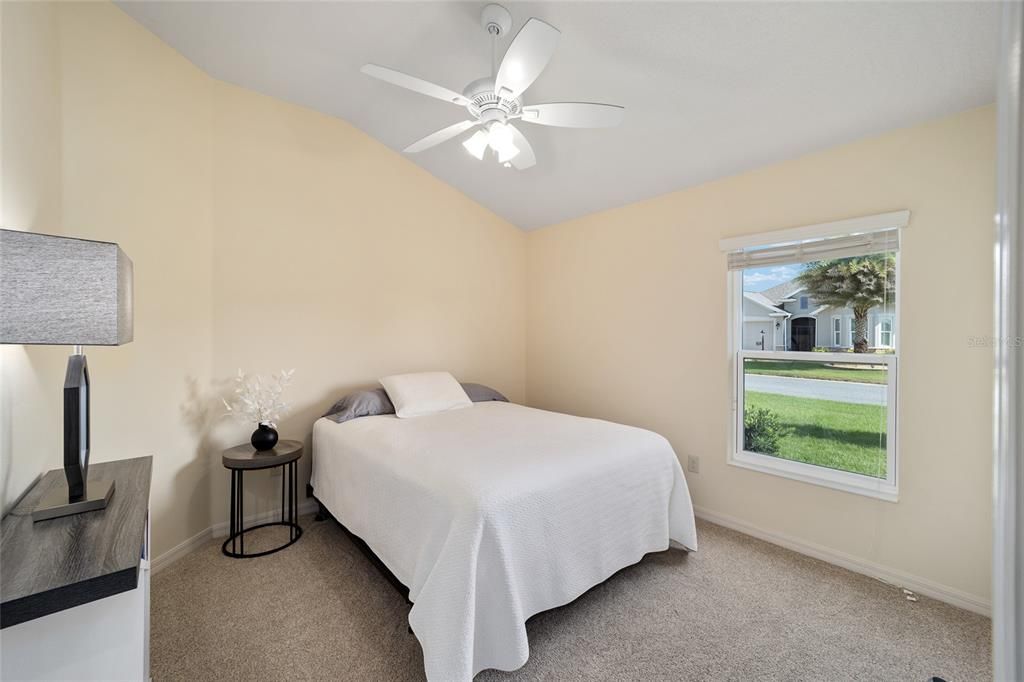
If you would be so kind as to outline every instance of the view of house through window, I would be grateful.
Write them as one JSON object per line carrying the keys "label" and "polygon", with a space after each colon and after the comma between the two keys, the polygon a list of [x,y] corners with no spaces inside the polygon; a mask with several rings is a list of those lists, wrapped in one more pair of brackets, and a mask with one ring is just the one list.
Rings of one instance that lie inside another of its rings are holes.
{"label": "view of house through window", "polygon": [[[847,236],[841,247],[814,249],[774,246],[750,252],[729,262],[741,282],[737,342],[737,453],[760,467],[782,466],[802,477],[822,477],[829,481],[895,494],[895,443],[891,441],[895,417],[896,347],[898,323],[896,309],[896,249],[876,250],[879,242],[868,240],[859,254]],[[806,261],[807,254],[839,252],[843,257]]]}

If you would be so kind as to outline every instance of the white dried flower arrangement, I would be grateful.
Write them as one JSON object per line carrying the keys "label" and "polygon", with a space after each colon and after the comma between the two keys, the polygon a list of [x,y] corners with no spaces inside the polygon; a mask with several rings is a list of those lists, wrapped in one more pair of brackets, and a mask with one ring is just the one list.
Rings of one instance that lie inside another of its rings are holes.
{"label": "white dried flower arrangement", "polygon": [[258,375],[248,375],[240,368],[235,381],[235,396],[230,402],[226,399],[222,399],[227,409],[227,414],[248,422],[273,426],[288,411],[288,404],[282,400],[283,392],[292,379],[295,370],[283,370],[266,379]]}

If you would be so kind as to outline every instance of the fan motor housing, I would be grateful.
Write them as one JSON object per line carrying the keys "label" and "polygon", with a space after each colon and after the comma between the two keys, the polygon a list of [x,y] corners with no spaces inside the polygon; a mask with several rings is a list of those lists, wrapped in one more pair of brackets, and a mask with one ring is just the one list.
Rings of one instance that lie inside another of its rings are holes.
{"label": "fan motor housing", "polygon": [[522,112],[522,103],[519,98],[509,99],[498,96],[494,90],[494,78],[487,77],[471,82],[462,93],[469,101],[467,108],[474,117],[484,121],[497,120],[520,116]]}

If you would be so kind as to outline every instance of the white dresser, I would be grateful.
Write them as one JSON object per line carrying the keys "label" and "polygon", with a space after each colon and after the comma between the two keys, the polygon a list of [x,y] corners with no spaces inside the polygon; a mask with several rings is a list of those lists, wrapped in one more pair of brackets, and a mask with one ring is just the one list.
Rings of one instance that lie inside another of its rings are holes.
{"label": "white dresser", "polygon": [[106,510],[32,523],[30,512],[41,486],[61,483],[44,477],[3,520],[0,547],[0,591],[3,597],[0,609],[0,680],[149,680],[149,614],[150,601],[149,512],[150,457],[91,465],[89,476],[115,479],[115,492]]}

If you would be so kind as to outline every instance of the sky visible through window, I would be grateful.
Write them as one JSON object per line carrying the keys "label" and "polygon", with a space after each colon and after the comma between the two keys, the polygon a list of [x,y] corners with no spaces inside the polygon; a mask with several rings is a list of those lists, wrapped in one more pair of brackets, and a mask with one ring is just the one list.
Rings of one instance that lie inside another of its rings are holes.
{"label": "sky visible through window", "polygon": [[791,265],[772,266],[760,268],[751,268],[743,271],[743,292],[760,292],[793,279],[803,270],[804,264],[793,264]]}

